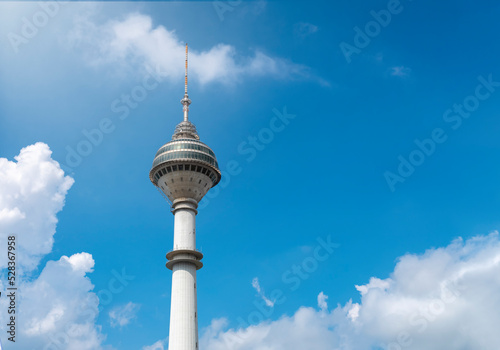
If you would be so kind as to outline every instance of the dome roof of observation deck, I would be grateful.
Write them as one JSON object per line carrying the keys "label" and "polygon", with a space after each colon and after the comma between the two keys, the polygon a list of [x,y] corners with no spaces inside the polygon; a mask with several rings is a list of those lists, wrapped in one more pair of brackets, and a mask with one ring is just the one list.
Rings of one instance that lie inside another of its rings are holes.
{"label": "dome roof of observation deck", "polygon": [[213,168],[219,169],[217,161],[214,152],[209,147],[199,140],[187,139],[183,139],[181,138],[168,142],[158,150],[155,156],[152,167],[167,161],[180,159],[195,160],[210,164]]}
{"label": "dome roof of observation deck", "polygon": [[158,175],[157,177],[158,170],[168,165],[183,164],[197,164],[202,166],[202,170],[205,167],[212,170],[209,177],[212,179],[214,187],[219,182],[221,175],[217,161],[214,152],[205,144],[199,140],[188,138],[179,138],[171,141],[160,147],[155,156],[150,173],[150,180],[157,186]]}

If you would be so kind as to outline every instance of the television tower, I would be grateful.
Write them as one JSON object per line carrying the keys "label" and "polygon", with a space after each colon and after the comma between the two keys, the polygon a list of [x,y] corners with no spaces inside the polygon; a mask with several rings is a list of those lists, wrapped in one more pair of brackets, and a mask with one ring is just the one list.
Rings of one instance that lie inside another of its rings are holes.
{"label": "television tower", "polygon": [[196,235],[195,220],[197,212],[198,203],[211,188],[217,185],[221,178],[221,173],[214,152],[200,140],[195,126],[188,119],[189,106],[191,102],[188,96],[187,89],[188,47],[186,43],[185,80],[185,94],[181,101],[183,108],[184,120],[177,125],[171,140],[161,147],[156,154],[149,175],[151,181],[171,202],[171,211],[174,216],[174,248],[166,256],[168,260],[166,267],[172,271],[172,285],[169,338],[168,350],[198,350],[197,290],[196,279],[197,270],[203,266],[201,260],[203,256],[196,248]]}

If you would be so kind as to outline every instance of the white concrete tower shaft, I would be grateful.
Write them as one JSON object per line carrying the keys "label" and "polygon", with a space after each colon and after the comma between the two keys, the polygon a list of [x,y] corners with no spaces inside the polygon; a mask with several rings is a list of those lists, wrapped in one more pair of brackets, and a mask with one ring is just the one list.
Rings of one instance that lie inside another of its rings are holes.
{"label": "white concrete tower shaft", "polygon": [[195,226],[197,210],[196,212],[197,203],[194,200],[184,199],[174,201],[172,208],[175,217],[174,224],[174,250],[170,252],[168,258],[172,258],[167,265],[168,267],[172,262],[172,285],[169,338],[168,350],[198,350],[197,294],[196,287],[196,270],[202,266],[197,257],[201,254],[196,251],[196,230]]}

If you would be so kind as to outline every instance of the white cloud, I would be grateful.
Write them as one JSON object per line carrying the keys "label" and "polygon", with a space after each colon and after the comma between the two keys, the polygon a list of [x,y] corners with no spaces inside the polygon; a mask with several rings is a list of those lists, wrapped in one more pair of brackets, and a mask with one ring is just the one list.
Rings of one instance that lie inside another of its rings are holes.
{"label": "white cloud", "polygon": [[322,292],[321,291],[317,298],[318,307],[323,311],[327,311],[328,310],[328,306],[327,302],[328,296],[326,295]]}
{"label": "white cloud", "polygon": [[411,71],[411,69],[407,67],[403,66],[395,66],[390,68],[390,74],[393,76],[402,77],[406,77],[410,75]]}
{"label": "white cloud", "polygon": [[3,223],[15,221],[22,219],[25,219],[26,216],[25,213],[21,212],[18,207],[16,207],[12,209],[4,208],[0,211],[0,222],[5,222]]}
{"label": "white cloud", "polygon": [[129,324],[132,319],[136,318],[137,313],[140,308],[140,305],[130,302],[122,306],[118,306],[112,309],[109,313],[110,323],[113,328],[119,326],[120,328],[125,326]]}
{"label": "white cloud", "polygon": [[[184,73],[184,44],[173,30],[169,30],[162,25],[154,26],[151,17],[140,13],[131,13],[122,21],[113,20],[101,25],[92,21],[90,16],[81,16],[69,36],[72,45],[79,48],[86,54],[86,60],[93,65],[112,64],[120,64],[120,68],[129,67],[130,71],[146,71],[151,68],[163,78],[180,82]],[[202,84],[216,82],[229,85],[237,82],[244,77],[251,77],[268,76],[281,79],[298,78],[313,78],[308,67],[279,58],[270,56],[258,50],[251,56],[243,56],[237,53],[236,49],[230,45],[220,43],[208,49],[200,51],[193,47],[189,48],[189,73],[190,81],[195,80]]]}
{"label": "white cloud", "polygon": [[[37,267],[41,258],[51,251],[57,222],[56,214],[62,209],[67,192],[74,182],[71,177],[65,176],[58,163],[52,159],[49,147],[43,143],[37,143],[22,149],[14,162],[0,157],[0,245],[6,243],[8,235],[16,234],[16,268],[17,331],[16,344],[20,349],[35,349],[52,350],[57,349],[80,350],[99,350],[104,337],[95,322],[97,317],[99,300],[92,291],[94,287],[87,275],[93,271],[94,261],[91,255],[85,252],[62,257],[56,261],[48,261],[37,277],[22,273]],[[11,292],[6,290],[7,285],[0,280],[0,290],[2,294],[0,301],[0,310],[7,310],[9,300],[6,296]],[[0,312],[0,327],[5,335],[9,314],[5,312]],[[7,259],[2,259],[0,263],[5,264]]]}
{"label": "white cloud", "polygon": [[258,294],[264,301],[268,307],[273,307],[275,302],[276,301],[272,301],[266,297],[263,291],[260,286],[259,281],[257,277],[255,277],[252,281],[252,285],[255,290],[256,290]]}
{"label": "white cloud", "polygon": [[389,281],[380,279],[375,277],[371,277],[369,282],[368,284],[359,286],[357,285],[354,287],[363,295],[367,294],[370,289],[379,289],[384,291],[388,289],[390,285]]}
{"label": "white cloud", "polygon": [[160,340],[156,342],[150,346],[144,346],[143,345],[142,350],[164,350],[167,345],[167,339],[163,339],[165,340]]}
{"label": "white cloud", "polygon": [[[19,282],[18,289],[18,316],[16,344],[20,349],[65,349],[92,350],[101,349],[101,343],[104,339],[99,327],[95,323],[98,313],[98,298],[92,291],[94,287],[87,275],[93,269],[94,261],[91,255],[87,253],[78,253],[69,257],[63,256],[57,261],[49,261],[36,280],[28,282]],[[0,313],[1,325],[7,325],[7,313]],[[7,310],[7,299],[3,296],[0,302],[2,310]],[[2,286],[2,295],[7,295],[6,286]]]}
{"label": "white cloud", "polygon": [[447,247],[429,250],[421,255],[407,254],[399,259],[391,276],[387,279],[371,278],[368,284],[356,286],[361,295],[361,303],[349,302],[329,312],[322,308],[325,295],[318,295],[318,306],[324,310],[302,307],[292,316],[284,316],[275,321],[266,321],[254,326],[240,329],[227,329],[228,322],[224,319],[215,320],[202,334],[200,347],[209,350],[247,350],[254,349],[277,350],[285,349],[296,350],[305,348],[319,350],[343,349],[348,350],[383,349],[432,350],[444,349],[459,350],[496,350],[500,348],[500,335],[497,330],[500,319],[500,313],[496,312],[500,307],[500,236],[496,232],[486,236],[480,236],[464,241],[460,239],[454,241]]}
{"label": "white cloud", "polygon": [[260,294],[261,293],[261,289],[260,284],[257,277],[255,277],[252,281],[252,286],[257,292],[258,293]]}
{"label": "white cloud", "polygon": [[355,321],[358,317],[359,315],[360,305],[356,303],[354,304],[352,304],[352,306],[348,311],[347,317],[352,321]]}
{"label": "white cloud", "polygon": [[[7,235],[17,235],[18,267],[28,270],[35,269],[42,256],[51,252],[56,225],[58,221],[56,215],[63,207],[67,192],[74,182],[71,177],[65,176],[58,163],[51,158],[51,151],[47,145],[40,142],[22,149],[19,154],[15,157],[15,161],[10,161],[4,158],[0,158],[0,251],[6,251]],[[7,259],[0,259],[0,268],[5,268]]]}
{"label": "white cloud", "polygon": [[303,349],[328,350],[335,349],[338,342],[338,334],[330,329],[337,325],[333,317],[329,315],[326,318],[321,316],[322,312],[309,308],[302,307],[292,316],[283,316],[279,320],[272,322],[264,322],[260,324],[243,329],[236,330],[232,329],[226,330],[214,327],[214,322],[204,333],[200,340],[200,348],[208,350],[248,350],[255,349],[276,350],[287,349],[294,350]]}

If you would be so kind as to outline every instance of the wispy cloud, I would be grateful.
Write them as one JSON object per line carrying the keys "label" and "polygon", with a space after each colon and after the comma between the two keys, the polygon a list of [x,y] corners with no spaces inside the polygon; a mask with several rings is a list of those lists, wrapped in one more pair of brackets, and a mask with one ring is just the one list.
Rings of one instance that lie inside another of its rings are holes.
{"label": "wispy cloud", "polygon": [[[114,20],[101,24],[94,23],[92,15],[83,16],[75,23],[75,27],[69,35],[70,42],[73,47],[82,49],[88,63],[94,65],[112,64],[129,67],[131,71],[150,67],[159,71],[164,78],[174,80],[181,80],[184,70],[184,44],[173,30],[169,30],[162,25],[154,26],[151,17],[140,13],[133,13],[128,15],[122,20]],[[189,70],[190,78],[204,84],[215,82],[231,85],[249,77],[271,77],[277,79],[320,79],[313,76],[309,67],[280,58],[271,56],[257,49],[251,56],[245,56],[238,53],[235,47],[220,42],[207,50],[199,50],[195,47],[190,47],[189,60]]]}
{"label": "wispy cloud", "polygon": [[395,66],[390,68],[390,73],[392,76],[403,77],[407,77],[410,75],[411,71],[411,69],[407,67],[403,66]]}
{"label": "wispy cloud", "polygon": [[259,296],[263,299],[267,306],[272,307],[274,306],[275,301],[272,301],[265,296],[263,290],[261,289],[259,281],[257,277],[255,277],[252,281],[252,285],[253,287],[257,292]]}
{"label": "wispy cloud", "polygon": [[169,339],[163,339],[165,340],[160,340],[149,346],[144,346],[143,345],[142,350],[164,350],[166,347],[168,342],[167,340]]}
{"label": "wispy cloud", "polygon": [[109,313],[110,323],[112,327],[123,327],[129,324],[131,320],[135,318],[137,313],[141,306],[132,302],[128,302],[127,304],[122,306],[118,306],[112,309]]}
{"label": "wispy cloud", "polygon": [[305,22],[301,22],[294,24],[294,33],[297,37],[301,38],[305,38],[305,37],[315,33],[318,31],[319,27],[313,24]]}
{"label": "wispy cloud", "polygon": [[328,306],[327,302],[328,296],[323,293],[323,290],[318,296],[317,298],[318,306],[322,311],[326,311],[328,310]]}

